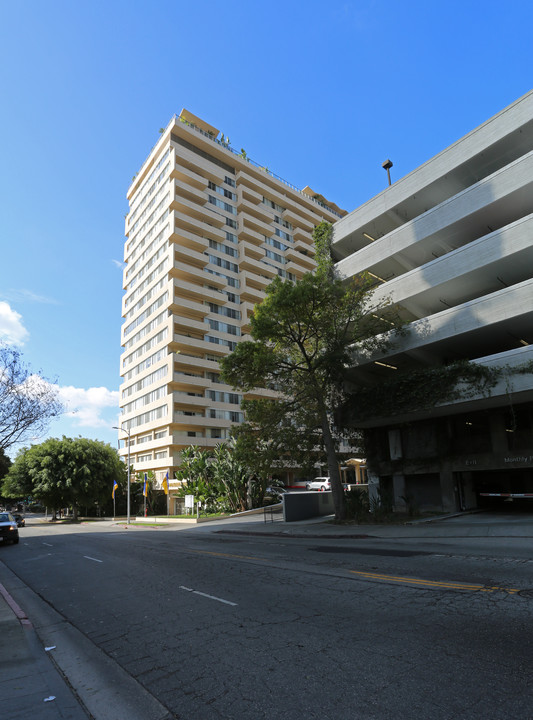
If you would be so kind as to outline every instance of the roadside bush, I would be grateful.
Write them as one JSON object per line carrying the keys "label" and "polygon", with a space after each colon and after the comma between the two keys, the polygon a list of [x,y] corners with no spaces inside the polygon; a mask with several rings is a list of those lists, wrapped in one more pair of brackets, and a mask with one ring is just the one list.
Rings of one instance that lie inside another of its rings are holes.
{"label": "roadside bush", "polygon": [[345,493],[347,512],[347,518],[351,520],[355,520],[359,522],[368,521],[369,509],[369,504],[368,493],[365,491],[355,490],[351,490]]}

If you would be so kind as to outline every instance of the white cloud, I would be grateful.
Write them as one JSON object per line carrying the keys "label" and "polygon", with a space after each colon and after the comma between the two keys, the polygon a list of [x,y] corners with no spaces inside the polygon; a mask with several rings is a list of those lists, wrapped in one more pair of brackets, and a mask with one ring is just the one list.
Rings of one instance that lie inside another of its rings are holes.
{"label": "white cloud", "polygon": [[94,387],[86,389],[69,386],[59,387],[59,401],[63,403],[66,409],[65,415],[74,419],[76,425],[80,427],[109,427],[109,420],[102,417],[102,413],[108,408],[112,408],[117,410],[119,401],[119,392],[110,390],[104,387]]}
{"label": "white cloud", "polygon": [[31,290],[25,289],[12,289],[0,292],[0,296],[11,302],[33,302],[41,304],[59,304],[57,300],[46,296],[37,294]]}
{"label": "white cloud", "polygon": [[22,345],[29,335],[22,322],[22,316],[10,307],[8,302],[0,301],[0,340],[11,345]]}
{"label": "white cloud", "polygon": [[114,259],[112,259],[111,262],[118,268],[122,270],[125,266],[125,263],[121,261]]}

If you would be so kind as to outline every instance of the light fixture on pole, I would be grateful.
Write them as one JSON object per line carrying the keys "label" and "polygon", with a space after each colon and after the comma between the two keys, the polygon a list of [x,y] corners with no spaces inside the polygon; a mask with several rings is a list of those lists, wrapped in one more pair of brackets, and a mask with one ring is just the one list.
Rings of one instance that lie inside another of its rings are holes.
{"label": "light fixture on pole", "polygon": [[127,467],[127,524],[130,525],[130,492],[131,478],[130,455],[130,444],[131,446],[130,437],[130,431],[128,428],[113,426],[113,430],[114,429],[120,430],[127,433],[128,437],[128,444]]}
{"label": "light fixture on pole", "polygon": [[383,163],[382,162],[382,166],[387,172],[388,178],[388,182],[389,186],[391,185],[391,181],[390,170],[393,166],[392,160],[388,159]]}

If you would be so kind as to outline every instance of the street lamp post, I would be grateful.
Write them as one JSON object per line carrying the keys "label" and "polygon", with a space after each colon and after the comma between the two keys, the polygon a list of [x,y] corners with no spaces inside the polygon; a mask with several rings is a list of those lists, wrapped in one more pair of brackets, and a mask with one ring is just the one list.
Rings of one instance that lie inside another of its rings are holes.
{"label": "street lamp post", "polygon": [[130,431],[128,428],[113,426],[114,429],[120,430],[128,433],[128,444],[127,467],[127,524],[130,525],[130,491],[131,479],[130,456]]}
{"label": "street lamp post", "polygon": [[382,167],[387,171],[388,181],[389,186],[391,185],[391,181],[390,170],[393,166],[392,160],[388,159],[383,163],[382,162]]}

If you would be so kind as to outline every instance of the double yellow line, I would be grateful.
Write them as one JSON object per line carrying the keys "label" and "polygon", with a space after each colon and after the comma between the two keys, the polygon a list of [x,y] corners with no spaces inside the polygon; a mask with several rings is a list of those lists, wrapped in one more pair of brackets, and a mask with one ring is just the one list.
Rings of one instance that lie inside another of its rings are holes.
{"label": "double yellow line", "polygon": [[519,589],[509,588],[505,588],[497,586],[486,586],[478,584],[472,584],[452,582],[443,582],[427,580],[423,579],[381,574],[375,573],[351,570],[349,572],[363,578],[371,580],[378,580],[431,588],[440,588],[462,590],[482,592],[487,592],[502,591],[512,594],[520,591]]}
{"label": "double yellow line", "polygon": [[[519,592],[519,589],[496,586],[486,586],[479,584],[473,584],[453,582],[446,582],[426,580],[419,578],[380,574],[379,573],[349,570],[350,573],[358,576],[363,579],[374,580],[410,585],[418,587],[450,589],[474,592],[494,592],[499,591],[511,594]],[[216,557],[235,559],[260,560],[264,560],[264,558],[234,554],[200,550],[190,550],[190,552]]]}

